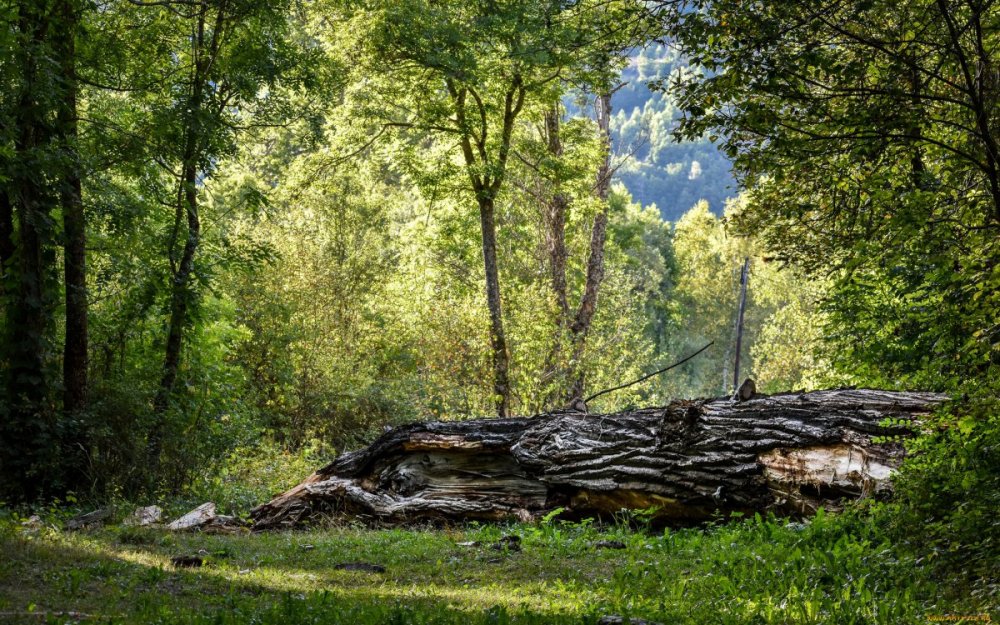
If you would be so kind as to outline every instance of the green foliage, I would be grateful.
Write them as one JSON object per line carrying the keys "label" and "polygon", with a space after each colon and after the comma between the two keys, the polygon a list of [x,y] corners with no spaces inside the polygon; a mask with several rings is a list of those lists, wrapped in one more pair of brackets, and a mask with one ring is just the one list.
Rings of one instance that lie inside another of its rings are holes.
{"label": "green foliage", "polygon": [[[921,553],[929,568],[944,571],[948,576],[968,585],[967,591],[994,602],[1000,595],[1000,577],[995,566],[1000,559],[1000,521],[996,512],[1000,507],[1000,413],[995,386],[984,385],[974,391],[967,385],[972,394],[946,409],[935,429],[908,447],[912,456],[896,483],[899,494],[898,503],[884,511],[880,519],[892,528],[893,537]],[[913,534],[913,527],[922,528],[918,535]]]}
{"label": "green foliage", "polygon": [[[481,229],[471,204],[486,192],[496,206],[500,279],[515,409],[523,414],[553,408],[568,382],[552,371],[582,372],[594,391],[637,376],[676,344],[678,306],[673,301],[676,270],[671,227],[620,188],[611,193],[603,285],[585,349],[577,354],[557,328],[557,310],[547,281],[539,194],[558,187],[572,201],[566,224],[568,296],[581,298],[592,224],[603,208],[592,188],[604,147],[592,120],[575,108],[562,121],[562,154],[552,158],[539,128],[546,111],[569,92],[609,90],[634,53],[637,84],[669,71],[675,59],[662,49],[633,52],[652,24],[642,6],[633,2],[536,3],[513,1],[483,9],[419,2],[330,3],[306,6],[253,2],[186,4],[115,2],[100,6],[66,4],[77,13],[61,16],[58,3],[44,3],[26,13],[71,32],[76,76],[55,62],[28,85],[25,67],[65,51],[63,40],[34,40],[19,28],[4,30],[0,40],[13,62],[2,64],[3,95],[3,197],[10,200],[17,172],[48,172],[43,239],[44,328],[31,329],[9,316],[18,274],[3,257],[3,370],[8,375],[15,347],[30,338],[44,375],[10,377],[40,383],[36,408],[17,427],[41,455],[34,459],[10,436],[4,478],[25,458],[32,476],[60,489],[107,497],[207,488],[205,474],[264,433],[292,455],[314,438],[340,450],[370,439],[385,427],[414,419],[479,417],[492,409],[489,317],[483,307]],[[89,401],[86,409],[65,414],[59,411],[60,278],[59,186],[70,162],[80,165],[86,222],[89,343]],[[17,152],[18,94],[36,97],[40,112],[70,105],[64,96],[78,77],[76,140]],[[647,385],[601,399],[595,409],[610,409],[658,399],[659,387]],[[669,112],[658,116],[652,160],[661,159]],[[450,85],[464,94],[471,117],[459,124]],[[468,162],[453,143],[458,137],[472,138],[477,156]],[[630,86],[617,93],[632,106],[643,96]],[[8,234],[17,242],[23,225],[15,218]],[[171,360],[172,335],[180,335],[178,358]],[[4,8],[11,25],[22,6]],[[470,173],[486,185],[468,186]],[[512,109],[507,95],[524,100]]]}
{"label": "green foliage", "polygon": [[927,423],[901,473],[901,504],[894,511],[900,536],[929,548],[924,562],[968,563],[968,575],[993,576],[985,562],[996,562],[994,510],[997,504],[997,367],[1000,362],[998,242],[1000,227],[1000,172],[996,164],[995,91],[972,69],[996,65],[998,12],[985,5],[956,2],[845,2],[817,12],[813,3],[793,1],[759,6],[715,0],[693,3],[698,10],[664,13],[666,26],[702,70],[672,80],[684,117],[678,135],[694,138],[712,132],[733,159],[737,177],[749,187],[745,205],[732,217],[736,231],[758,235],[773,254],[831,281],[827,297],[821,302],[835,377],[856,385],[947,390],[957,401]]}
{"label": "green foliage", "polygon": [[893,3],[850,2],[821,17],[807,3],[789,2],[758,14],[737,3],[714,2],[704,10],[670,16],[670,29],[707,70],[674,80],[685,115],[679,135],[719,134],[741,180],[751,187],[745,207],[733,217],[738,231],[757,234],[782,257],[819,273],[832,274],[836,285],[828,305],[838,342],[841,370],[869,383],[947,387],[949,379],[981,378],[997,357],[995,293],[999,194],[994,169],[987,164],[995,130],[977,129],[975,111],[985,103],[963,69],[974,59],[989,65],[992,52],[951,29],[957,24],[991,33],[997,17],[957,3],[918,2],[902,8]]}
{"label": "green foliage", "polygon": [[241,515],[255,506],[296,485],[332,455],[333,451],[318,440],[309,441],[294,453],[269,438],[230,446],[228,454],[207,464],[207,468],[198,475],[184,491],[185,501],[196,502],[213,501],[222,510]]}
{"label": "green foliage", "polygon": [[[766,393],[839,383],[946,390],[957,400],[925,423],[898,483],[899,501],[835,520],[820,514],[809,526],[757,518],[657,537],[627,533],[645,517],[625,512],[613,535],[629,543],[627,554],[594,554],[588,543],[608,533],[548,517],[540,526],[505,528],[525,537],[527,565],[505,552],[497,564],[428,532],[321,532],[322,549],[304,553],[290,537],[162,537],[142,529],[69,537],[3,513],[2,609],[36,608],[55,594],[54,606],[127,604],[122,620],[306,622],[594,622],[593,606],[668,622],[916,622],[932,609],[977,608],[996,599],[1000,329],[1000,168],[996,125],[998,14],[987,2],[863,0],[830,5],[696,0],[690,3],[378,0],[302,3],[249,1],[6,2],[0,15],[0,470],[0,495],[23,500],[79,489],[73,497],[121,500],[168,491],[240,512],[294,483],[333,454],[408,420],[482,417],[496,406],[496,330],[505,329],[512,409],[525,414],[558,407],[567,387],[583,378],[589,392],[615,386],[715,341],[712,350],[663,377],[604,396],[589,408],[599,411],[730,392],[740,265],[752,260],[742,370]],[[63,225],[81,187],[86,226],[90,398],[84,410],[59,405],[61,326],[72,232]],[[550,203],[565,200],[566,297],[575,307],[585,290],[594,224],[608,213],[599,304],[582,345],[552,287]],[[608,147],[588,113],[588,96],[613,90],[617,180],[608,197],[593,190]],[[384,556],[403,573],[380,587],[328,568],[330,556]],[[166,571],[166,551],[202,547],[211,554],[209,575]],[[721,145],[746,190],[717,217],[730,176],[713,143]],[[162,587],[190,582],[207,596],[205,605],[180,606]],[[682,50],[637,44],[668,34]],[[469,529],[469,536],[496,539],[503,529]],[[413,601],[413,574],[432,590]],[[46,512],[56,524],[70,512],[57,507]],[[961,582],[950,597],[944,579]]]}
{"label": "green foliage", "polygon": [[700,203],[683,216],[675,227],[674,240],[678,277],[671,304],[676,316],[670,352],[675,360],[698,349],[710,341],[716,341],[710,351],[672,372],[663,381],[666,396],[715,396],[733,392],[733,365],[735,354],[735,329],[740,292],[740,271],[744,258],[750,257],[751,264],[740,378],[753,377],[762,391],[771,392],[815,388],[829,377],[826,349],[819,339],[825,322],[817,307],[826,290],[824,280],[806,276],[796,268],[783,266],[770,257],[757,239],[728,232],[725,223],[741,210],[746,199],[742,197],[728,204],[725,219],[719,219],[710,212],[706,203]]}
{"label": "green foliage", "polygon": [[60,288],[57,272],[57,249],[61,236],[59,203],[66,198],[66,182],[79,163],[68,105],[74,89],[65,78],[66,68],[72,64],[71,43],[77,34],[76,2],[7,2],[0,10],[4,25],[0,41],[2,94],[0,98],[0,245],[0,407],[0,492],[27,499],[59,492],[74,475],[59,466],[66,431],[73,428],[59,421],[54,396],[58,383],[59,342],[55,331]]}
{"label": "green foliage", "polygon": [[[240,398],[246,391],[243,371],[235,361],[237,348],[249,338],[246,329],[235,322],[232,302],[211,298],[201,307],[200,322],[190,338],[195,349],[182,370],[184,377],[196,376],[198,383],[187,383],[177,392],[167,420],[164,464],[159,477],[168,488],[176,490],[188,482],[196,471],[204,470],[235,446],[254,438],[259,429],[252,406],[247,406]],[[85,485],[93,494],[108,493],[132,494],[146,485],[146,437],[155,420],[149,403],[159,381],[161,345],[156,339],[163,317],[136,319],[127,335],[116,337],[123,343],[108,345],[104,354],[107,359],[93,382],[93,400],[88,412],[87,465],[81,469],[86,475]]]}
{"label": "green foliage", "polygon": [[250,396],[270,430],[294,448],[313,435],[335,441],[338,446],[368,435],[385,425],[416,416],[407,404],[406,345],[390,328],[402,328],[398,312],[388,294],[399,256],[398,243],[390,237],[391,198],[400,192],[367,172],[308,180],[315,170],[328,163],[320,154],[301,158],[285,170],[282,185],[269,194],[268,207],[263,216],[234,224],[234,234],[273,255],[268,263],[232,275],[229,286],[250,339],[238,347],[239,359],[250,381]]}

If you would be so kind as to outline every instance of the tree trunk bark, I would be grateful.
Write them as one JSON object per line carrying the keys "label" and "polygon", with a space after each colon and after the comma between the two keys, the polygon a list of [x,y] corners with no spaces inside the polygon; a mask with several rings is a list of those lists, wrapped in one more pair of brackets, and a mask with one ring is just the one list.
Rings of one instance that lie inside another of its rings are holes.
{"label": "tree trunk bark", "polygon": [[151,475],[155,475],[159,467],[166,424],[165,416],[176,381],[180,360],[191,295],[191,278],[194,272],[194,257],[200,242],[200,221],[197,202],[196,177],[197,171],[193,160],[184,166],[184,204],[187,234],[181,258],[173,278],[169,324],[161,382],[154,401],[155,422],[150,432],[148,442],[148,459]]}
{"label": "tree trunk bark", "polygon": [[[556,179],[554,191],[546,207],[546,245],[549,257],[551,286],[556,299],[560,315],[558,331],[560,335],[568,323],[570,313],[568,300],[566,270],[567,254],[565,238],[566,212],[568,205],[568,197],[560,190],[560,183]],[[547,137],[547,148],[550,155],[557,159],[563,157],[563,150],[560,133],[561,122],[559,104],[555,103],[545,113],[545,125]]]}
{"label": "tree trunk bark", "polygon": [[[716,513],[765,511],[807,514],[821,506],[838,509],[844,500],[883,493],[890,489],[889,476],[904,454],[900,443],[875,442],[872,437],[906,435],[914,423],[947,398],[931,393],[866,390],[832,390],[754,397],[743,402],[722,399],[674,401],[665,406],[598,416],[565,410],[533,417],[411,424],[390,431],[362,450],[344,454],[297,486],[250,512],[257,530],[291,527],[330,515],[347,514],[378,522],[402,523],[427,520],[508,519],[530,520],[561,506],[570,515],[611,515],[622,509],[655,509],[654,516],[665,522],[695,522],[713,518]],[[881,426],[885,419],[908,425]]]}
{"label": "tree trunk bark", "polygon": [[161,398],[157,403],[160,410],[164,410],[175,383],[180,360],[184,329],[187,319],[190,295],[190,283],[194,270],[194,258],[200,242],[200,220],[198,211],[195,167],[192,163],[184,165],[184,207],[187,235],[179,264],[173,278],[169,324],[160,391]]}
{"label": "tree trunk bark", "polygon": [[[610,129],[611,107],[611,92],[605,92],[598,95],[596,102],[597,122],[601,138],[604,144],[604,156],[598,172],[596,184],[596,194],[601,203],[601,209],[595,217],[592,230],[584,292],[575,318],[570,327],[573,337],[574,350],[572,361],[578,363],[582,358],[593,317],[595,313],[600,286],[604,276],[604,252],[608,219],[608,211],[607,202],[609,197],[611,178],[611,144]],[[571,406],[583,400],[585,386],[584,371],[578,371],[567,398]]]}
{"label": "tree trunk bark", "polygon": [[60,51],[65,92],[59,109],[58,122],[66,156],[66,173],[60,194],[63,213],[64,236],[65,321],[65,336],[63,366],[64,392],[64,412],[74,413],[86,408],[88,376],[88,315],[86,273],[86,228],[82,197],[82,185],[77,143],[78,134],[77,111],[77,88],[75,57],[75,38],[79,16],[73,2],[63,0],[60,4]]}
{"label": "tree trunk bark", "polygon": [[10,310],[9,328],[16,329],[10,363],[10,401],[16,406],[23,406],[28,414],[39,409],[47,394],[47,377],[44,370],[44,357],[48,350],[47,331],[51,316],[51,295],[46,284],[50,275],[51,254],[47,249],[51,234],[50,218],[52,202],[43,178],[34,169],[43,158],[42,151],[47,149],[52,133],[46,118],[49,110],[44,104],[46,79],[41,74],[36,56],[44,55],[45,35],[48,25],[48,17],[41,14],[44,8],[26,6],[31,2],[20,5],[19,28],[29,39],[29,49],[23,52],[22,78],[23,86],[15,114],[15,127],[18,134],[15,143],[15,157],[20,165],[18,172],[10,182],[18,225],[18,236],[15,259],[16,285]]}
{"label": "tree trunk bark", "polygon": [[[551,287],[557,307],[552,346],[547,355],[543,369],[543,381],[550,384],[542,405],[548,407],[560,405],[565,401],[567,394],[567,367],[562,355],[566,347],[567,334],[572,317],[569,303],[567,279],[566,215],[570,200],[562,190],[558,174],[552,181],[552,192],[543,203],[543,231],[548,259]],[[547,109],[544,117],[547,152],[554,159],[560,159],[564,152],[561,140],[561,121],[560,106],[557,101]]]}
{"label": "tree trunk bark", "polygon": [[509,415],[510,396],[509,373],[509,359],[503,324],[498,268],[495,217],[495,205],[492,197],[480,195],[479,202],[482,236],[482,244],[485,272],[487,301],[491,324],[491,341],[494,376],[494,391],[496,398],[498,416],[503,417]]}
{"label": "tree trunk bark", "polygon": [[51,330],[54,312],[55,270],[54,236],[51,219],[57,198],[45,176],[40,174],[53,153],[52,100],[58,97],[58,79],[47,60],[50,56],[51,7],[45,3],[21,2],[17,4],[17,29],[24,39],[16,52],[19,89],[12,117],[15,166],[6,184],[12,222],[2,225],[12,231],[16,221],[16,240],[11,240],[9,267],[7,319],[6,365],[3,375],[6,388],[6,415],[0,422],[0,437],[5,441],[0,451],[4,475],[0,476],[0,492],[18,499],[28,500],[38,497],[51,483],[55,460],[58,456],[54,417],[50,403],[50,380],[46,364],[51,352]]}

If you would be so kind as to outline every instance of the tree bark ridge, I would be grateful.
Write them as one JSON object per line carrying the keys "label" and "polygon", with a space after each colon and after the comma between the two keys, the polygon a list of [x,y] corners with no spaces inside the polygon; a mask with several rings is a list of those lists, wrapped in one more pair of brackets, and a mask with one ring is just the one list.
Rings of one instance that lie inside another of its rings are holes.
{"label": "tree bark ridge", "polygon": [[744,402],[721,399],[673,401],[666,406],[599,415],[564,410],[533,417],[411,424],[391,430],[364,449],[342,455],[292,489],[250,512],[258,530],[293,526],[326,514],[343,513],[391,523],[423,520],[530,519],[562,506],[571,514],[612,514],[623,508],[656,508],[656,515],[668,521],[697,521],[711,518],[715,512],[769,510],[808,513],[820,506],[839,507],[843,500],[889,491],[889,476],[903,458],[901,444],[873,442],[873,437],[907,435],[913,422],[928,414],[946,397],[930,393],[865,390],[830,390],[756,397]]}

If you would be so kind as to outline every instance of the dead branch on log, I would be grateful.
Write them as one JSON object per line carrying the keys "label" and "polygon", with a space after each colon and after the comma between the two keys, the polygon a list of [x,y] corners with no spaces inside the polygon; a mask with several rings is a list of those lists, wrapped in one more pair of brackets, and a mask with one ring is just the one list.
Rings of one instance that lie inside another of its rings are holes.
{"label": "dead branch on log", "polygon": [[889,476],[904,456],[901,444],[875,442],[872,437],[905,436],[912,430],[907,424],[929,414],[946,396],[931,393],[844,389],[754,397],[739,403],[727,398],[673,401],[666,406],[604,415],[588,415],[575,411],[560,411],[531,417],[412,424],[391,430],[364,449],[342,455],[297,486],[251,512],[256,530],[291,527],[328,514],[346,514],[379,522],[402,523],[424,520],[531,519],[560,506],[578,515],[615,513],[623,508],[655,509],[662,520],[703,521],[716,513],[764,511],[810,513],[819,507],[838,508],[843,500],[884,493],[890,489]]}
{"label": "dead branch on log", "polygon": [[643,376],[633,381],[614,387],[600,391],[588,397],[584,400],[584,404],[596,398],[608,393],[630,387],[646,380],[654,376],[661,374],[677,367],[687,362],[703,352],[713,345],[714,345],[713,340],[695,352],[676,362],[668,366]]}

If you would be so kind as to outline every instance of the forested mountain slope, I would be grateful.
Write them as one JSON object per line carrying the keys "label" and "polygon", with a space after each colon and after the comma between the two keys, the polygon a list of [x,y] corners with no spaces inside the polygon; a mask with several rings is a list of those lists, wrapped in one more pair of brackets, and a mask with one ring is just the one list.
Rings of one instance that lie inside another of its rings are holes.
{"label": "forested mountain slope", "polygon": [[737,195],[729,160],[706,138],[696,141],[676,142],[672,136],[678,111],[670,92],[650,90],[648,84],[653,81],[667,79],[675,72],[685,71],[688,65],[674,50],[662,45],[651,45],[635,52],[622,75],[623,86],[615,93],[612,102],[615,113],[612,119],[612,131],[620,162],[616,178],[625,185],[636,200],[644,205],[656,204],[665,220],[674,222],[701,199],[708,201],[711,211],[720,216],[726,199]]}

